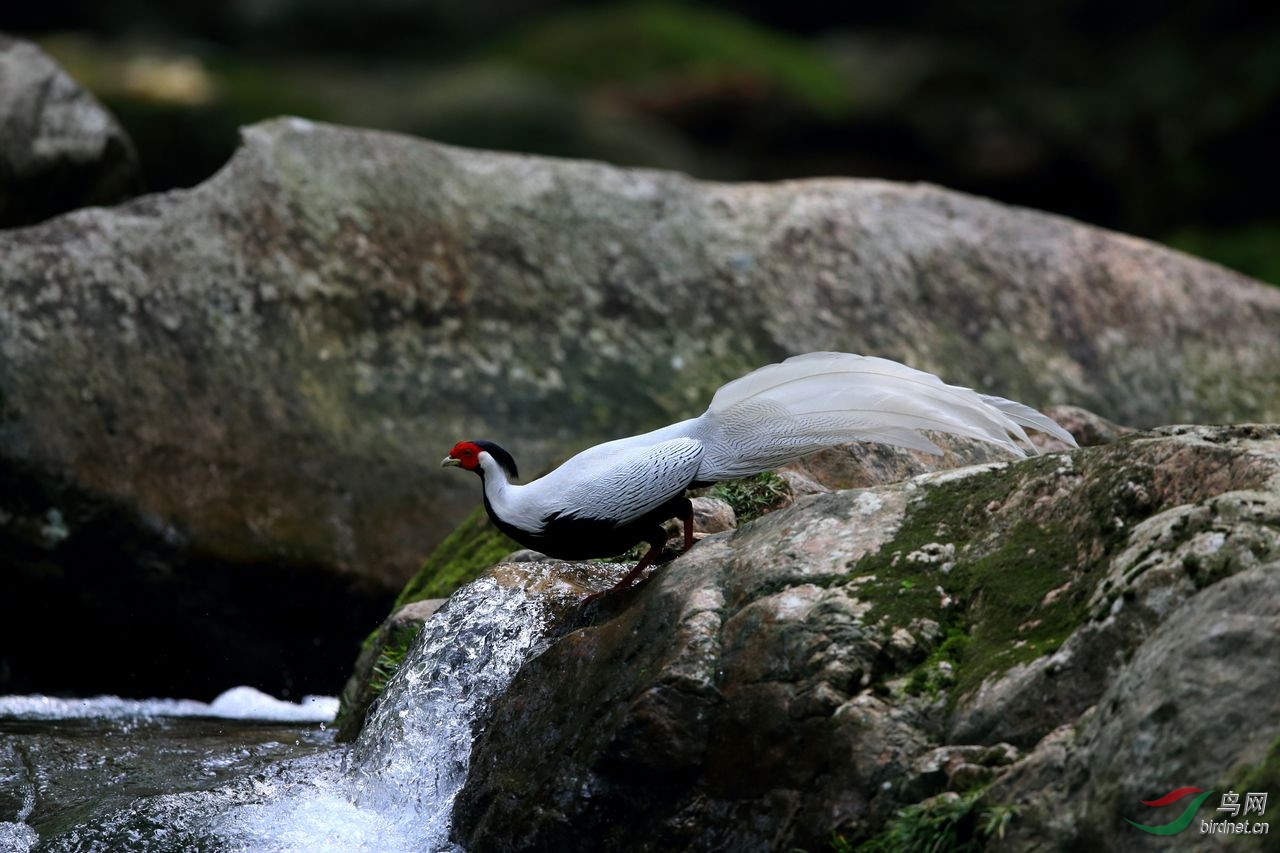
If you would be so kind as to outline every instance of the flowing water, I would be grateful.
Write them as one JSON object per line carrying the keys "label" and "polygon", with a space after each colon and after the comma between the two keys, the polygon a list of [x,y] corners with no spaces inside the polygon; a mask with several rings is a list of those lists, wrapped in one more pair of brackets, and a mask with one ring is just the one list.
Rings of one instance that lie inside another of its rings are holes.
{"label": "flowing water", "polygon": [[324,713],[315,702],[294,712],[289,724],[234,721],[253,714],[242,701],[133,703],[107,708],[75,701],[9,697],[0,701],[0,851],[299,851],[374,851],[386,853],[456,850],[449,840],[452,803],[466,778],[471,745],[487,709],[545,636],[549,600],[570,594],[564,587],[536,597],[485,577],[459,591],[424,627],[353,747],[337,746],[323,724],[299,725],[298,721]]}

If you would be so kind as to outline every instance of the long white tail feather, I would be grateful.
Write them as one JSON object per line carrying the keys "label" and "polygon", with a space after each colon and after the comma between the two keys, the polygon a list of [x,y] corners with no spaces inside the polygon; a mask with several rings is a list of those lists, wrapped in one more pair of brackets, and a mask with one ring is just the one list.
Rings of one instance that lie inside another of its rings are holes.
{"label": "long white tail feather", "polygon": [[1051,419],[1027,405],[1000,397],[989,395],[980,395],[984,401],[999,409],[1010,419],[1022,426],[1040,431],[1052,436],[1071,446],[1077,446],[1075,439],[1067,430]]}
{"label": "long white tail feather", "polygon": [[827,446],[853,441],[873,441],[936,454],[942,451],[920,431],[942,432],[993,443],[1020,457],[1035,451],[1023,427],[1040,430],[1075,446],[1070,434],[1045,416],[1022,404],[947,384],[935,376],[886,359],[842,353],[808,353],[757,370],[719,388],[705,414],[696,421],[706,440],[706,450],[697,479],[711,481],[745,476],[767,470]]}

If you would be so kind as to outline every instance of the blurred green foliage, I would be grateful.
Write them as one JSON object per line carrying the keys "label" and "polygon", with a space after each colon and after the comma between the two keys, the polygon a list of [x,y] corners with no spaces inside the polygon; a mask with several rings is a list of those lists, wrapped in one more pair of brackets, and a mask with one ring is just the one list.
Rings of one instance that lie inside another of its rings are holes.
{"label": "blurred green foliage", "polygon": [[1167,235],[1166,243],[1183,251],[1212,259],[1226,266],[1246,272],[1262,280],[1280,284],[1280,220],[1265,220],[1243,225],[1233,229],[1214,229],[1196,226],[1182,228]]}
{"label": "blurred green foliage", "polygon": [[[1273,153],[1280,130],[1280,5],[1245,7],[1197,0],[1144,0],[1118,5],[1097,0],[1052,0],[1026,5],[997,0],[902,0],[896,3],[633,0],[589,3],[558,0],[369,0],[357,5],[331,0],[174,4],[153,0],[100,4],[83,0],[49,0],[0,8],[0,28],[36,37],[116,112],[137,142],[150,189],[194,184],[216,170],[236,146],[236,126],[281,113],[412,133],[458,144],[680,169],[701,177],[740,180],[842,175],[928,181],[1160,240],[1280,284]],[[149,56],[204,77],[201,97],[173,97],[163,80],[151,87],[135,65]]]}
{"label": "blurred green foliage", "polygon": [[827,116],[838,116],[850,106],[851,98],[847,83],[828,58],[805,41],[775,33],[731,14],[672,3],[641,2],[572,11],[510,36],[495,54],[564,84],[580,87],[615,85],[631,87],[668,86],[700,91],[721,86],[736,86],[780,94]]}

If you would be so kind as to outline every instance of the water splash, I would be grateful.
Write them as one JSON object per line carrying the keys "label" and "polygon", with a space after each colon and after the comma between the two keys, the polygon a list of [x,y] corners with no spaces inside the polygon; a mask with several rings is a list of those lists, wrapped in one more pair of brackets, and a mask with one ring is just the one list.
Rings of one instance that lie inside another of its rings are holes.
{"label": "water splash", "polygon": [[547,600],[484,577],[460,591],[427,622],[373,711],[348,759],[345,774],[315,779],[308,790],[231,810],[219,820],[215,828],[233,850],[342,851],[457,851],[449,840],[453,800],[466,779],[472,742],[487,710],[543,638],[547,622]]}
{"label": "water splash", "polygon": [[17,808],[7,813],[0,812],[0,850],[26,853],[38,840],[37,833],[24,822],[30,817],[35,805],[36,791],[30,768],[13,744],[0,740],[0,793],[9,790],[16,792]]}

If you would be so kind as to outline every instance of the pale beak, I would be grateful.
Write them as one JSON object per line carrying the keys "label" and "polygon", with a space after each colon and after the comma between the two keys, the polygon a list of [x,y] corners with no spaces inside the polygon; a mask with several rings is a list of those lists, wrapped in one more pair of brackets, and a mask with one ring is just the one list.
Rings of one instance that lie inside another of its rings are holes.
{"label": "pale beak", "polygon": [[461,461],[451,456],[447,456],[442,460],[441,467],[460,467]]}

